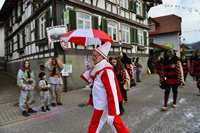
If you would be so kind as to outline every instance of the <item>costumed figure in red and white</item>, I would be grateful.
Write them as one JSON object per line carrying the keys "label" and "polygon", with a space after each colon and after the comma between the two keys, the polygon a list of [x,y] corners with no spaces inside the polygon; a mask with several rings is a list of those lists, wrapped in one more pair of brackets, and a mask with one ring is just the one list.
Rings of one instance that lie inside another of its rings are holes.
{"label": "costumed figure in red and white", "polygon": [[119,105],[119,101],[122,101],[122,97],[120,91],[120,90],[117,79],[114,73],[113,68],[110,63],[106,61],[111,45],[111,43],[107,42],[106,43],[99,47],[94,49],[92,53],[92,58],[94,65],[92,68],[84,72],[81,76],[81,78],[85,80],[86,82],[91,83],[93,84],[92,93],[92,98],[91,96],[88,102],[90,104],[94,107],[94,112],[88,129],[88,133],[99,133],[101,130],[106,121],[108,122],[114,133],[129,133],[129,131],[123,123],[121,118],[119,114],[120,114]]}

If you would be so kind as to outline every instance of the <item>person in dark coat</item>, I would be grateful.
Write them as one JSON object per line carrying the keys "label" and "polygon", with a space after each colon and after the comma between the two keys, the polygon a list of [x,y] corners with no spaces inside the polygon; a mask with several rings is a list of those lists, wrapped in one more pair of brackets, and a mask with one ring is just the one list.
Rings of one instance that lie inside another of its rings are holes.
{"label": "person in dark coat", "polygon": [[[134,78],[134,74],[132,62],[130,58],[125,54],[127,53],[121,52],[118,54],[118,56],[123,64],[124,64],[124,66],[128,73],[127,78],[129,75],[129,79],[128,77],[126,82],[130,82],[127,84],[131,84],[127,86],[129,87],[125,87],[127,88],[125,92],[126,94],[128,89],[129,91],[129,88],[132,86],[130,86],[134,81],[133,82]],[[127,97],[124,98],[124,102],[128,103],[126,102],[128,102],[127,95],[127,94],[124,95]]]}
{"label": "person in dark coat", "polygon": [[172,88],[173,94],[173,103],[172,107],[175,108],[177,107],[176,102],[178,94],[178,86],[182,85],[183,86],[185,84],[184,79],[182,67],[181,63],[179,59],[176,55],[175,51],[171,49],[172,50],[167,50],[164,54],[164,60],[162,66],[160,82],[161,84],[165,83],[164,101],[164,104],[162,108],[161,109],[162,111],[166,111],[168,108],[168,101],[171,88]]}
{"label": "person in dark coat", "polygon": [[[116,75],[120,89],[123,99],[125,99],[126,96],[127,98],[127,93],[125,92],[126,90],[124,89],[124,85],[126,82],[126,74],[125,70],[126,71],[123,64],[122,63],[118,58],[114,58],[111,60],[111,64],[114,68],[114,72]],[[121,115],[123,115],[124,111],[123,104],[123,102],[119,102],[120,114]]]}

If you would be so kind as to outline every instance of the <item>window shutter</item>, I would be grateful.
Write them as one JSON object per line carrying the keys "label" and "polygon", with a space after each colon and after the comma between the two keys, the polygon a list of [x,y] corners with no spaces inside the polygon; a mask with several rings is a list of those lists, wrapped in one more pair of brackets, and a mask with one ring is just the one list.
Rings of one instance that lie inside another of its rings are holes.
{"label": "window shutter", "polygon": [[135,27],[133,33],[134,31],[134,44],[138,44],[138,32],[136,28]]}
{"label": "window shutter", "polygon": [[75,30],[76,28],[76,11],[72,9],[69,9],[69,30]]}
{"label": "window shutter", "polygon": [[103,30],[106,34],[108,29],[107,26],[108,28],[107,24],[107,20],[103,18],[102,19],[101,30]]}
{"label": "window shutter", "polygon": [[19,50],[20,48],[20,43],[19,45],[20,41],[20,37],[18,33],[17,36],[17,45]]}
{"label": "window shutter", "polygon": [[136,12],[136,1],[132,1],[133,11],[135,14]]}
{"label": "window shutter", "polygon": [[22,35],[23,39],[23,48],[25,45],[25,35],[26,37],[25,33],[25,29],[23,29],[22,33],[23,37]]}
{"label": "window shutter", "polygon": [[130,34],[131,44],[134,44],[134,28],[130,28]]}
{"label": "window shutter", "polygon": [[39,38],[39,32],[38,34],[39,30],[39,19],[37,17],[35,20],[35,40],[37,41]]}
{"label": "window shutter", "polygon": [[147,46],[147,32],[145,31],[143,32],[144,38],[144,46]]}
{"label": "window shutter", "polygon": [[47,9],[45,17],[46,17],[46,27],[50,27],[51,26],[50,13],[50,9],[51,8]]}
{"label": "window shutter", "polygon": [[133,11],[133,2],[131,1],[129,1],[128,5],[129,3],[129,10],[132,11]]}
{"label": "window shutter", "polygon": [[[15,9],[15,20],[16,22],[16,20],[18,16],[18,5]],[[15,22],[14,22],[14,23],[15,23]]]}
{"label": "window shutter", "polygon": [[21,17],[23,13],[23,0],[21,0]]}
{"label": "window shutter", "polygon": [[92,16],[92,28],[94,29],[98,29],[99,24],[98,23],[98,16]]}
{"label": "window shutter", "polygon": [[142,5],[143,17],[146,18],[146,4],[144,3],[142,3]]}

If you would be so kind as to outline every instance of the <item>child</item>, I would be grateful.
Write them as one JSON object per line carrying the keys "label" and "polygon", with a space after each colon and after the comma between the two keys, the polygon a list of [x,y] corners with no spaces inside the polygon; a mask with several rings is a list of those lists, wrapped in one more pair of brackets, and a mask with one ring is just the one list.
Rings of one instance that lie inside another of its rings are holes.
{"label": "child", "polygon": [[[49,90],[50,86],[46,80],[46,74],[44,72],[40,72],[39,74],[40,82],[39,80],[40,95],[40,103],[42,107],[41,106],[41,111],[44,112],[46,112],[47,109],[49,112],[51,109],[49,108],[50,98]],[[46,110],[45,107],[44,106],[46,106]]]}

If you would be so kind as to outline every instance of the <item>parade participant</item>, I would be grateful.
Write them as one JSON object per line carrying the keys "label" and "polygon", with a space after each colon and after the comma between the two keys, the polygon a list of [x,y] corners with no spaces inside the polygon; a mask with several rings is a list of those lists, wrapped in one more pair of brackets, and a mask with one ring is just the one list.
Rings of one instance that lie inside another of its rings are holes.
{"label": "parade participant", "polygon": [[155,73],[155,69],[154,62],[152,57],[149,57],[148,62],[147,60],[147,65],[150,71],[150,74],[154,74]]}
{"label": "parade participant", "polygon": [[164,54],[164,58],[162,66],[160,82],[161,84],[165,83],[164,102],[164,106],[160,109],[164,111],[165,111],[169,108],[167,107],[170,91],[172,87],[173,95],[173,103],[172,107],[175,108],[177,107],[176,103],[178,92],[178,86],[180,85],[184,85],[184,79],[182,67],[181,63],[175,53],[174,50],[170,49],[171,50],[167,50]]}
{"label": "parade participant", "polygon": [[[34,113],[38,112],[32,109],[32,104],[34,97],[35,91],[34,91],[36,83],[35,85],[35,79],[34,74],[30,67],[30,62],[26,60],[27,61],[23,61],[22,66],[22,68],[18,71],[17,80],[17,85],[18,85],[20,90],[19,107],[22,112],[22,115],[25,116],[29,116],[29,113]],[[29,98],[26,97],[30,96],[29,97]],[[28,108],[28,113],[27,111]],[[28,102],[27,100],[28,98]]]}
{"label": "parade participant", "polygon": [[183,66],[184,78],[185,83],[186,81],[186,80],[189,70],[190,66],[189,68],[189,63],[185,56],[182,56],[181,58],[182,68]]}
{"label": "parade participant", "polygon": [[50,72],[50,77],[49,81],[50,87],[51,105],[54,107],[55,107],[57,102],[57,105],[62,105],[61,98],[61,91],[62,93],[61,87],[63,82],[62,81],[61,75],[60,72],[61,74],[61,69],[63,69],[64,68],[62,64],[63,63],[59,63],[61,62],[55,58],[53,58],[49,59],[45,64],[45,66]]}
{"label": "parade participant", "polygon": [[127,95],[127,91],[130,89],[131,85],[131,83],[135,82],[133,81],[134,79],[134,72],[132,62],[130,58],[127,58],[129,57],[125,54],[127,53],[121,52],[118,54],[118,56],[123,64],[124,64],[124,66],[128,73],[126,76],[126,84],[127,84],[125,89],[125,93],[124,102],[127,103],[128,101]]}
{"label": "parade participant", "polygon": [[160,78],[161,74],[161,70],[163,61],[162,57],[158,57],[157,61],[156,62],[156,72],[159,76]]}
{"label": "parade participant", "polygon": [[50,86],[47,81],[46,78],[46,74],[44,72],[40,72],[38,77],[40,78],[38,85],[40,89],[40,100],[41,110],[42,112],[46,112],[46,110],[48,111],[52,110],[49,108],[50,101],[50,97],[49,90]]}
{"label": "parade participant", "polygon": [[92,58],[94,65],[91,69],[84,72],[81,76],[81,78],[90,83],[92,82],[93,86],[92,91],[92,96],[89,101],[94,107],[94,111],[93,116],[88,129],[88,133],[99,133],[101,130],[106,120],[111,127],[114,133],[129,133],[128,129],[126,127],[123,123],[119,114],[120,113],[119,108],[119,101],[122,101],[122,97],[120,91],[119,85],[118,84],[117,79],[113,71],[113,68],[110,63],[108,63],[106,59],[110,49],[111,45],[111,43],[107,42],[106,43],[99,47],[94,49],[92,53]]}
{"label": "parade participant", "polygon": [[200,51],[199,49],[195,54],[195,57],[193,58],[191,70],[191,75],[193,75],[196,79],[197,83],[197,87],[199,90],[199,92],[196,94],[200,96]]}
{"label": "parade participant", "polygon": [[[111,64],[114,68],[114,72],[116,75],[120,89],[123,99],[126,97],[128,97],[124,95],[128,93],[125,93],[126,90],[125,89],[126,85],[125,87],[126,83],[125,85],[126,81],[126,72],[127,72],[125,68],[124,67],[124,66],[121,61],[117,58],[113,58],[110,62],[111,62]],[[123,102],[119,102],[120,114],[121,115],[123,115],[124,111],[123,104]]]}

